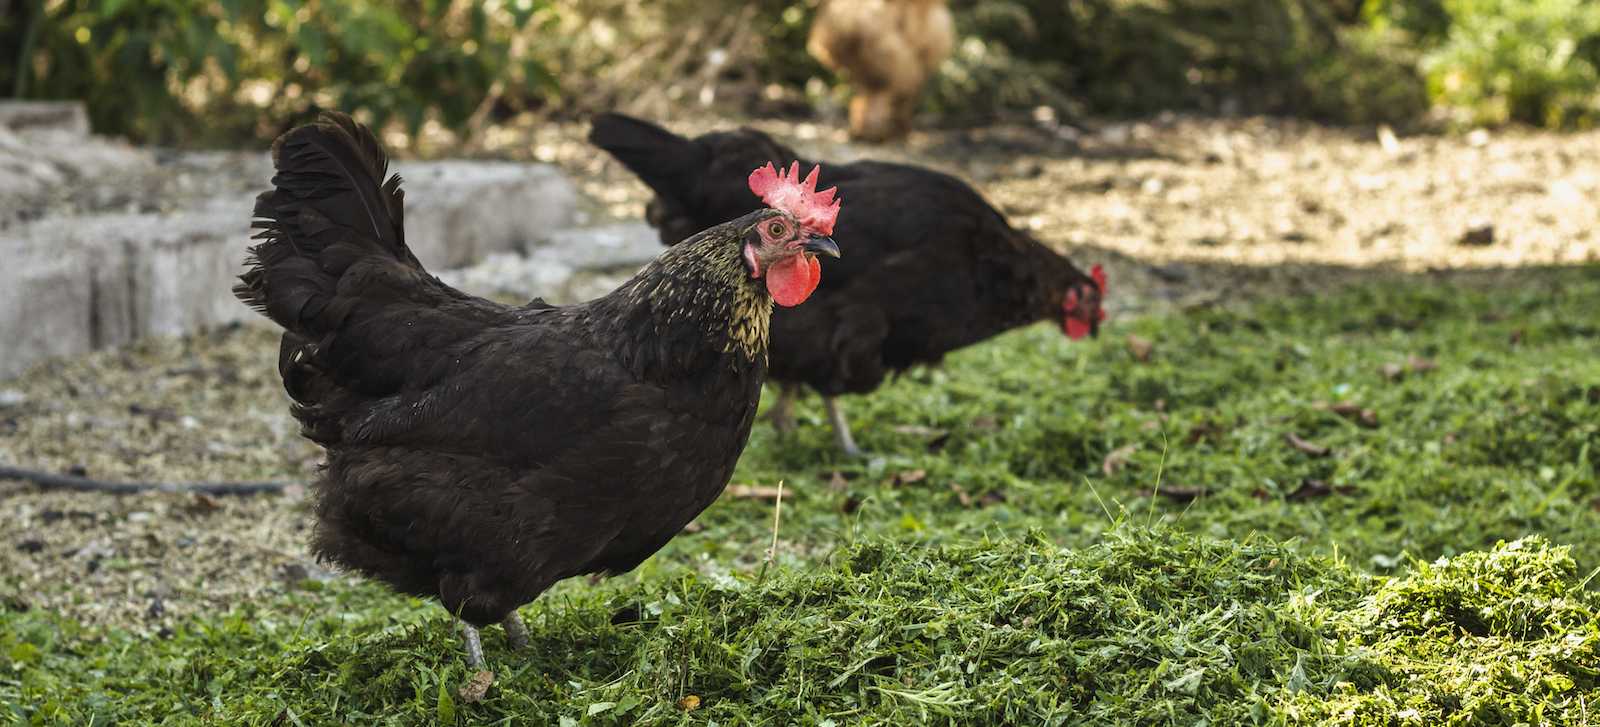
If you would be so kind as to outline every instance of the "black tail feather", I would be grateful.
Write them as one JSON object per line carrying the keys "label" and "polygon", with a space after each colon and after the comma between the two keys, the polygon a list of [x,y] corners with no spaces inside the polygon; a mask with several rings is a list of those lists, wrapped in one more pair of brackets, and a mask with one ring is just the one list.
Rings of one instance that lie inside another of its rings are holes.
{"label": "black tail feather", "polygon": [[706,150],[694,141],[678,135],[652,123],[618,113],[607,112],[593,116],[589,142],[609,153],[647,184],[657,195],[665,199],[674,200],[686,190],[694,188],[696,179],[704,174],[710,160]]}
{"label": "black tail feather", "polygon": [[274,189],[258,196],[254,212],[257,244],[251,248],[246,270],[233,290],[237,298],[289,330],[299,332],[301,322],[318,317],[331,300],[342,272],[358,259],[372,255],[387,256],[421,268],[405,243],[403,231],[403,193],[398,175],[385,180],[388,160],[372,132],[342,113],[323,113],[316,123],[296,128],[280,137],[274,145]]}

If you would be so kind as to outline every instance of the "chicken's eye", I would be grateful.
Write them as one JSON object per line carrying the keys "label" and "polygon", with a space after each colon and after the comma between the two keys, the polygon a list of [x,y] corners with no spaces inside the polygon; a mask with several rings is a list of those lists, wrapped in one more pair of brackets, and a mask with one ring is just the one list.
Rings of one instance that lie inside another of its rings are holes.
{"label": "chicken's eye", "polygon": [[784,236],[785,230],[785,225],[779,221],[773,221],[767,225],[767,232],[769,237],[775,239],[780,239]]}

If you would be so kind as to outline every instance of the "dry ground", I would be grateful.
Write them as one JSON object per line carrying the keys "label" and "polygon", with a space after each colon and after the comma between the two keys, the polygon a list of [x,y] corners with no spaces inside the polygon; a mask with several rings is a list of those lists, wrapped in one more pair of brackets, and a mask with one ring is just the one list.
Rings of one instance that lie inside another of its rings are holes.
{"label": "dry ground", "polygon": [[[1105,262],[1111,274],[1113,314],[1126,316],[1261,294],[1314,292],[1343,279],[1407,271],[1578,263],[1600,259],[1600,133],[1569,135],[1521,132],[1399,139],[1279,120],[1163,118],[1084,131],[1047,124],[920,134],[903,148],[852,148],[838,132],[807,124],[761,123],[807,155],[842,160],[869,156],[931,164],[972,180],[1015,221],[1086,262]],[[47,364],[0,386],[0,462],[55,471],[80,470],[96,478],[173,480],[307,478],[317,451],[297,438],[275,377],[273,336],[262,327],[246,326]],[[280,497],[214,498],[157,494],[124,497],[39,491],[21,483],[0,483],[0,600],[56,610],[87,623],[124,625],[156,631],[187,614],[225,606],[322,573],[305,550],[307,520],[302,489]],[[583,143],[581,125],[495,129],[473,153],[558,162],[582,181],[595,219],[640,217],[646,197],[643,186]],[[678,130],[705,130],[707,123],[685,122]]]}

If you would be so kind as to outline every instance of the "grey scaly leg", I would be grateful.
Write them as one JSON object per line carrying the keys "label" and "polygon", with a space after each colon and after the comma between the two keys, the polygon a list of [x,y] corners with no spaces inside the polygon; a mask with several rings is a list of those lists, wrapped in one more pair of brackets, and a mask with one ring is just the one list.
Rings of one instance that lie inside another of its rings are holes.
{"label": "grey scaly leg", "polygon": [[529,644],[529,636],[526,626],[518,613],[514,610],[501,622],[506,633],[508,642],[513,649],[520,650],[527,648]]}
{"label": "grey scaly leg", "polygon": [[780,385],[778,389],[778,397],[766,415],[775,429],[779,432],[785,434],[793,432],[795,428],[792,412],[793,404],[797,394],[793,388]]}
{"label": "grey scaly leg", "polygon": [[834,397],[824,397],[825,404],[830,422],[834,431],[838,445],[849,457],[862,457],[862,452],[857,446],[851,435],[848,422],[837,401]]}
{"label": "grey scaly leg", "polygon": [[457,625],[466,651],[467,664],[474,669],[482,669],[484,665],[484,655],[479,632],[477,628],[463,621],[458,621]]}

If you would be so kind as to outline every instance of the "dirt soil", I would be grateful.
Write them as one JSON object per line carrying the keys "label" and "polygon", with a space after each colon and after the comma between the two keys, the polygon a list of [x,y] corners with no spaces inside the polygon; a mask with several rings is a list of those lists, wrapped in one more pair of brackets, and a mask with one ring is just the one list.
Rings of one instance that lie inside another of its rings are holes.
{"label": "dirt soil", "polygon": [[[1419,271],[1581,263],[1600,259],[1600,132],[1566,135],[1519,131],[1405,138],[1270,119],[1211,119],[1164,116],[1144,122],[1107,124],[1086,130],[1049,123],[918,134],[904,147],[850,146],[839,131],[791,121],[758,124],[812,157],[834,160],[874,157],[932,165],[971,180],[1012,219],[1084,263],[1104,262],[1111,277],[1111,336],[1117,317],[1268,295],[1312,293],[1351,278],[1391,276],[1400,281]],[[0,386],[0,463],[115,480],[308,480],[319,452],[298,437],[275,373],[276,338],[264,326],[236,326],[175,340],[156,340],[72,360],[50,362]],[[183,617],[270,594],[306,578],[334,577],[317,567],[305,547],[309,518],[302,486],[283,495],[235,498],[169,494],[125,496],[40,491],[29,484],[0,482],[0,602],[10,608],[48,608],[90,625],[121,625],[157,634]],[[647,198],[643,185],[583,142],[584,126],[569,124],[493,128],[469,153],[556,162],[581,181],[592,220],[640,218]],[[688,121],[671,126],[694,133],[730,124]]]}

